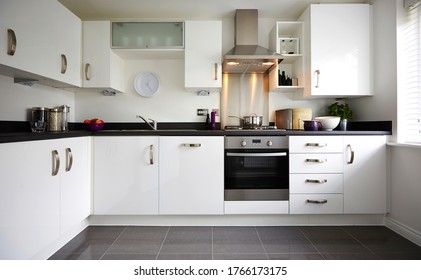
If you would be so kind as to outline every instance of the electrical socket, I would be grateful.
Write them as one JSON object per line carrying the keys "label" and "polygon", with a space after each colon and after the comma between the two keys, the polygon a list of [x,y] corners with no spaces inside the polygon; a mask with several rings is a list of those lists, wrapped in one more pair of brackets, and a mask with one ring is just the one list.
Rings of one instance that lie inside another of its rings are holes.
{"label": "electrical socket", "polygon": [[221,115],[219,113],[219,109],[212,109],[211,113],[212,112],[216,112],[216,116],[217,116]]}
{"label": "electrical socket", "polygon": [[197,116],[206,116],[208,113],[208,109],[197,109]]}

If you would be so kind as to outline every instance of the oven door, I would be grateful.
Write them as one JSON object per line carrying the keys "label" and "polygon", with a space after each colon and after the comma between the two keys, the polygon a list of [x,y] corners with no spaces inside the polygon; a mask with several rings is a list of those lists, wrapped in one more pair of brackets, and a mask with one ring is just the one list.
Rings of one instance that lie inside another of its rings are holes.
{"label": "oven door", "polygon": [[287,149],[229,149],[225,151],[225,201],[245,201],[268,200],[289,200],[289,155]]}

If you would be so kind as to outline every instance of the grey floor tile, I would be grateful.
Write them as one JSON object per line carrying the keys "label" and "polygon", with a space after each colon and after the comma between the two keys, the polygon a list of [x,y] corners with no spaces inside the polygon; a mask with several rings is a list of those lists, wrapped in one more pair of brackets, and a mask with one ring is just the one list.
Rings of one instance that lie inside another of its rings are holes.
{"label": "grey floor tile", "polygon": [[169,227],[167,226],[128,226],[120,235],[118,238],[120,240],[130,240],[134,239],[141,240],[159,240],[163,241],[168,231]]}
{"label": "grey floor tile", "polygon": [[162,254],[168,253],[185,254],[212,254],[212,227],[171,227],[167,235],[164,243],[160,252]]}
{"label": "grey floor tile", "polygon": [[377,255],[370,253],[325,253],[327,254],[323,254],[324,258],[328,260],[377,260],[381,259]]}
{"label": "grey floor tile", "polygon": [[214,254],[265,254],[265,251],[255,228],[253,227],[213,227],[213,250]]}
{"label": "grey floor tile", "polygon": [[156,259],[161,260],[212,260],[212,254],[194,254],[196,253],[190,254],[167,254],[163,253],[165,254],[159,254],[158,258]]}
{"label": "grey floor tile", "polygon": [[153,240],[153,239],[147,240],[149,239],[119,239],[114,242],[106,252],[110,254],[158,254],[160,249],[162,245],[162,240],[158,239]]}
{"label": "grey floor tile", "polygon": [[112,254],[108,253],[104,255],[103,255],[101,259],[102,260],[154,260],[157,258],[157,254]]}
{"label": "grey floor tile", "polygon": [[421,260],[421,254],[419,253],[378,253],[377,255],[383,260]]}
{"label": "grey floor tile", "polygon": [[257,231],[265,249],[267,253],[317,253],[316,249],[313,245],[305,236],[298,227],[256,227]]}
{"label": "grey floor tile", "polygon": [[123,231],[126,227],[124,226],[89,226],[74,238],[89,239],[116,239]]}
{"label": "grey floor tile", "polygon": [[245,254],[239,253],[237,254],[214,254],[213,257],[214,260],[268,260],[268,256],[265,254],[255,254],[249,253],[251,254]]}
{"label": "grey floor tile", "polygon": [[353,237],[340,227],[334,226],[303,226],[299,228],[305,235],[308,239],[312,240],[313,239],[323,240],[324,239],[329,240],[340,239],[344,240],[345,239],[353,239]]}
{"label": "grey floor tile", "polygon": [[370,251],[359,243],[359,242],[353,239],[318,239],[314,240],[310,240],[315,246],[319,252],[324,253],[333,253],[331,254],[338,253],[370,253]]}
{"label": "grey floor tile", "polygon": [[269,260],[322,260],[325,258],[320,254],[316,253],[312,254],[290,254],[286,253],[288,254],[268,254]]}
{"label": "grey floor tile", "polygon": [[62,247],[57,253],[63,254],[102,254],[113,244],[114,240],[110,239],[88,239],[86,240],[82,238],[75,238]]}
{"label": "grey floor tile", "polygon": [[102,254],[94,253],[88,253],[76,254],[56,253],[49,258],[49,260],[100,260]]}

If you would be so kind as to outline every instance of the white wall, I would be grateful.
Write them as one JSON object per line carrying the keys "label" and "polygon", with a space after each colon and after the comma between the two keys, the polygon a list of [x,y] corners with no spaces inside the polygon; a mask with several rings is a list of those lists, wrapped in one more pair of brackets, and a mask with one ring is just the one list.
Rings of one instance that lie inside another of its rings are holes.
{"label": "white wall", "polygon": [[58,89],[48,87],[36,84],[31,87],[18,84],[15,84],[13,78],[0,75],[0,120],[15,121],[29,121],[28,116],[28,111],[33,107],[45,107],[50,108],[62,105],[66,105],[70,106],[70,121],[73,121],[75,104],[74,99],[74,93]]}

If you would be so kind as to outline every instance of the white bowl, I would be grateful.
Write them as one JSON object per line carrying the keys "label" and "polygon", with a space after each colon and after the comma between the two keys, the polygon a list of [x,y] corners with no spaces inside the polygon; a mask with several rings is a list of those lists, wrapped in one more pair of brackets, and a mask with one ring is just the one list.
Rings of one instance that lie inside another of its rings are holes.
{"label": "white bowl", "polygon": [[334,116],[323,116],[319,117],[316,117],[313,119],[321,123],[321,126],[322,130],[328,131],[332,131],[333,129],[337,127],[340,121],[340,117]]}

